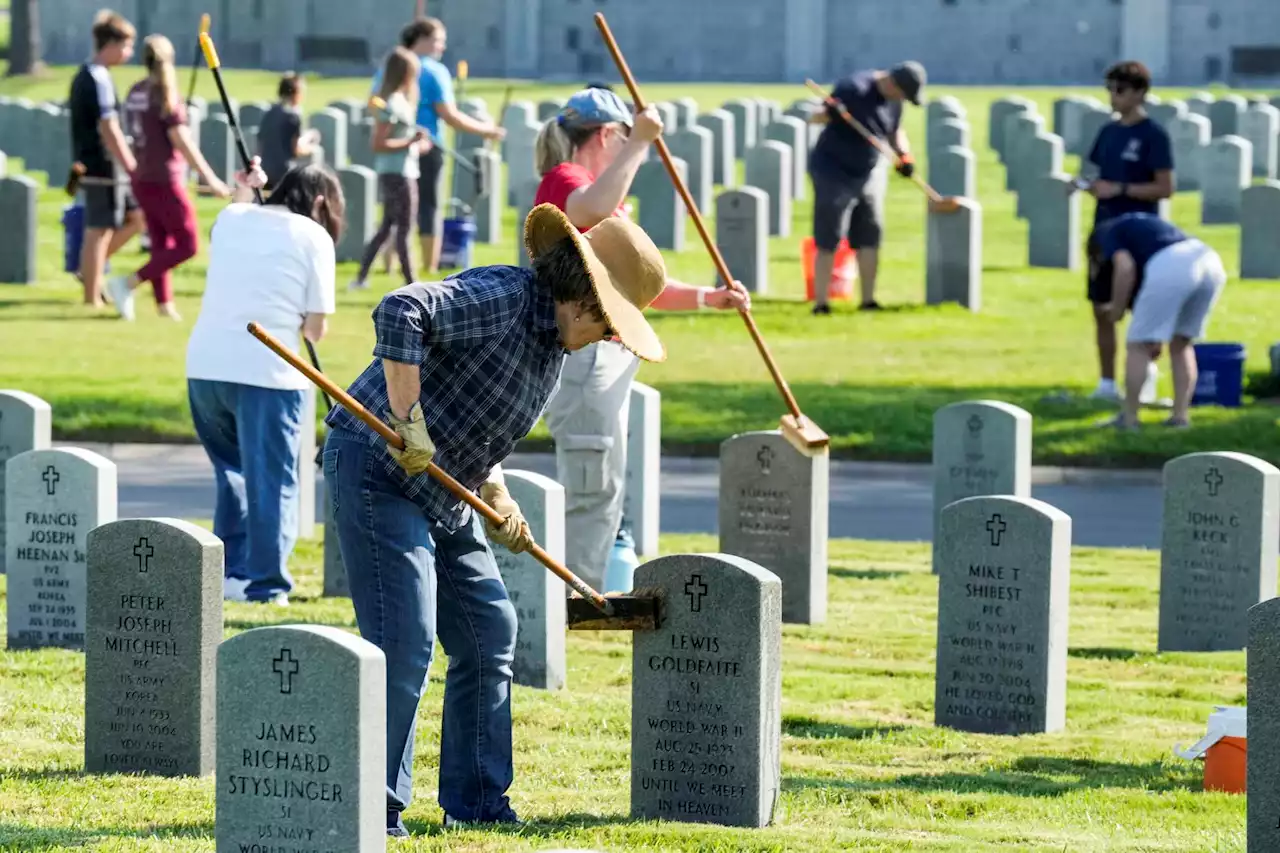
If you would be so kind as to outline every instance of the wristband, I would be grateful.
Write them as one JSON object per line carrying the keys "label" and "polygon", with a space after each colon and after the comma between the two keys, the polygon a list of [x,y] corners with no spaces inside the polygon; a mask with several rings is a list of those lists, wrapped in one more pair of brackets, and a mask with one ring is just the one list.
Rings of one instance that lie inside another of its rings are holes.
{"label": "wristband", "polygon": [[707,288],[699,288],[696,292],[697,305],[698,309],[702,309],[706,307],[706,298]]}

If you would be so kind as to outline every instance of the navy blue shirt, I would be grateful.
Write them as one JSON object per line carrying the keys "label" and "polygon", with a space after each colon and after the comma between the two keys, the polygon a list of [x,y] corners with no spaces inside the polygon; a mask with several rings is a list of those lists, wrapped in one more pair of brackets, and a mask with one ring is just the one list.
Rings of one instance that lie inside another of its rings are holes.
{"label": "navy blue shirt", "polygon": [[[845,122],[834,108],[827,106],[828,121],[810,154],[809,169],[812,174],[852,181],[864,179],[870,175],[880,155],[856,130]],[[865,71],[852,74],[838,81],[832,93],[848,110],[850,114],[874,135],[892,144],[901,122],[902,103],[885,99],[877,87],[875,72]]]}
{"label": "navy blue shirt", "polygon": [[1154,214],[1144,213],[1128,213],[1110,220],[1098,227],[1096,237],[1102,262],[1110,262],[1117,252],[1126,250],[1133,258],[1136,266],[1134,296],[1144,279],[1145,268],[1151,259],[1164,248],[1189,239],[1188,235],[1171,223]]}
{"label": "navy blue shirt", "polygon": [[[1116,120],[1103,127],[1096,139],[1087,159],[1098,167],[1100,179],[1123,184],[1143,184],[1153,182],[1157,171],[1172,170],[1174,166],[1170,139],[1165,129],[1149,117],[1135,124],[1127,126]],[[1095,227],[1108,220],[1127,213],[1158,213],[1159,202],[1119,196],[1106,200],[1098,200],[1094,220]]]}

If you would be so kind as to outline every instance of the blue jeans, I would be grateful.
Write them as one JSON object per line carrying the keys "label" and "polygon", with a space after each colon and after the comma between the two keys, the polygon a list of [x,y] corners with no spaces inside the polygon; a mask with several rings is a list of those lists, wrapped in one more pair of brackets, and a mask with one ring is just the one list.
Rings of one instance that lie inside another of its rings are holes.
{"label": "blue jeans", "polygon": [[437,635],[449,659],[444,695],[439,780],[439,803],[448,815],[463,821],[506,821],[516,819],[506,794],[513,780],[512,725],[510,698],[517,618],[477,515],[454,532],[434,522],[385,475],[380,451],[358,436],[337,429],[329,434],[323,452],[324,475],[361,636],[379,647],[386,656],[387,708],[387,777],[388,827],[399,823],[399,814],[410,804],[416,717]]}
{"label": "blue jeans", "polygon": [[226,576],[250,581],[245,593],[251,601],[264,601],[294,588],[287,564],[297,538],[299,505],[298,470],[305,391],[271,389],[231,382],[188,379],[189,402],[197,435],[214,467],[216,486],[214,532],[224,543]]}

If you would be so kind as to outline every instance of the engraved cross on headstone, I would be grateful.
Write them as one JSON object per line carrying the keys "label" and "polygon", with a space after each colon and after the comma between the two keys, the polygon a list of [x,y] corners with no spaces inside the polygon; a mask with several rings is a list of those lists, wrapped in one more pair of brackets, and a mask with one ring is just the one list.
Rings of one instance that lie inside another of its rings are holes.
{"label": "engraved cross on headstone", "polygon": [[42,476],[47,488],[47,495],[54,495],[56,491],[56,484],[60,481],[60,476],[54,466],[50,465],[46,469]]}
{"label": "engraved cross on headstone", "polygon": [[986,524],[986,529],[991,535],[991,544],[994,546],[1000,546],[1002,535],[1007,529],[1007,524],[999,514],[995,514]]}
{"label": "engraved cross on headstone", "polygon": [[771,470],[771,465],[774,457],[774,453],[770,447],[764,446],[759,451],[756,458],[760,465],[762,474],[768,475]]}
{"label": "engraved cross on headstone", "polygon": [[982,430],[984,424],[982,418],[976,414],[972,414],[966,422],[969,432],[976,434]]}
{"label": "engraved cross on headstone", "polygon": [[685,586],[685,592],[690,598],[691,608],[691,612],[700,612],[701,598],[709,592],[709,588],[703,583],[700,575],[695,574]]}
{"label": "engraved cross on headstone", "polygon": [[1217,496],[1220,486],[1224,483],[1224,478],[1217,467],[1215,466],[1210,468],[1205,478],[1205,483],[1207,484],[1210,496]]}
{"label": "engraved cross on headstone", "polygon": [[293,657],[290,649],[282,649],[279,656],[273,660],[273,671],[280,676],[280,693],[285,694],[291,693],[292,687],[292,677],[299,673],[300,665]]}
{"label": "engraved cross on headstone", "polygon": [[139,564],[139,572],[146,573],[149,569],[149,560],[154,554],[154,547],[149,544],[149,540],[145,537],[139,539],[133,550],[133,554],[138,558]]}

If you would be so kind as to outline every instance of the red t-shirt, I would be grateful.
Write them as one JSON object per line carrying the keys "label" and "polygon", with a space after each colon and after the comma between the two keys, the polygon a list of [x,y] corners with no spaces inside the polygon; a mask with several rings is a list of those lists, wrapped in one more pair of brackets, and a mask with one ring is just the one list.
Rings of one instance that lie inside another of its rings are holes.
{"label": "red t-shirt", "polygon": [[168,135],[168,129],[187,123],[185,104],[179,103],[169,115],[165,115],[161,107],[159,93],[148,80],[142,80],[129,91],[124,107],[125,130],[133,139],[132,145],[138,166],[134,179],[145,183],[165,183],[182,180],[184,172],[182,155],[175,148]]}
{"label": "red t-shirt", "polygon": [[[535,197],[534,206],[545,203],[549,203],[566,212],[567,199],[578,188],[591,185],[595,180],[595,176],[583,166],[570,162],[566,162],[558,165],[543,175],[541,182]],[[615,211],[615,216],[626,216],[625,203]]]}

